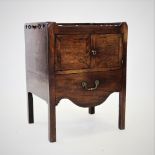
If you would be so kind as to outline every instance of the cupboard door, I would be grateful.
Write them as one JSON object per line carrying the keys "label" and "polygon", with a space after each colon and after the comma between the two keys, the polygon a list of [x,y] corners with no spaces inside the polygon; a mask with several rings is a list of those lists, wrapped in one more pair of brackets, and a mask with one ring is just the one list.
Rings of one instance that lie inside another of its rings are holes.
{"label": "cupboard door", "polygon": [[94,68],[105,68],[116,67],[120,67],[122,62],[122,36],[119,34],[105,34],[101,35],[99,34],[95,34],[91,36],[91,55],[91,67]]}
{"label": "cupboard door", "polygon": [[90,36],[88,35],[57,35],[56,38],[56,70],[69,70],[82,69],[86,69],[90,67],[90,53],[89,55],[90,47]]}

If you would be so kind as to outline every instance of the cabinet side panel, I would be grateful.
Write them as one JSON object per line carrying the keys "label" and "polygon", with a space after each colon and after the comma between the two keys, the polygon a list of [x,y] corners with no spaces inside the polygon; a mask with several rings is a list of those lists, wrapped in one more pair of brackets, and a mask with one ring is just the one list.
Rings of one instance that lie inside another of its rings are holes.
{"label": "cabinet side panel", "polygon": [[25,47],[26,67],[26,71],[27,91],[30,92],[31,92],[40,97],[46,100],[48,100],[49,93],[48,76],[48,42],[47,27],[47,23],[35,23],[31,24],[25,24]]}

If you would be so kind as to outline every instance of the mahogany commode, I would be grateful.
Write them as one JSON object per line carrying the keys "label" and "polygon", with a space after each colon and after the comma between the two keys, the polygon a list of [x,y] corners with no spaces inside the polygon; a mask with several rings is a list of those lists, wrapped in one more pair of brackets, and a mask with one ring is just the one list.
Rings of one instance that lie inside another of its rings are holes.
{"label": "mahogany commode", "polygon": [[29,123],[34,123],[33,108],[33,100],[32,93],[47,101],[49,106],[49,139],[52,143],[56,141],[56,106],[62,98],[67,98],[77,105],[83,107],[89,107],[89,114],[95,114],[95,106],[96,106],[104,102],[111,93],[115,92],[119,92],[119,129],[125,129],[125,113],[126,91],[126,74],[127,52],[127,32],[128,30],[126,22],[118,23],[66,23],[44,22],[40,23],[29,23],[25,24],[25,38],[26,60],[26,77],[27,83],[28,105],[28,113]]}

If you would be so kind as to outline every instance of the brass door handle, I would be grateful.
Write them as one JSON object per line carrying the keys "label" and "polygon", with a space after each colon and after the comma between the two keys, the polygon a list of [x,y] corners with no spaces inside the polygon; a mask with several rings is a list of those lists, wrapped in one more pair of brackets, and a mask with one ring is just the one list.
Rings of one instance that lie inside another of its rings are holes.
{"label": "brass door handle", "polygon": [[97,88],[99,85],[99,80],[95,80],[95,87],[91,88],[88,88],[87,86],[87,82],[83,81],[81,84],[84,89],[89,91],[93,91],[93,90],[97,89]]}
{"label": "brass door handle", "polygon": [[95,50],[91,50],[92,55],[96,55],[97,53],[97,51]]}

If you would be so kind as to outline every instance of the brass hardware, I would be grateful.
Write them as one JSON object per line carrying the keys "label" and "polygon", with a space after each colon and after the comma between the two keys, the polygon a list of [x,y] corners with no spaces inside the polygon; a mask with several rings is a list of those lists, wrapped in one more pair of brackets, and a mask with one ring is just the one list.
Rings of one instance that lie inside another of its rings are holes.
{"label": "brass hardware", "polygon": [[91,51],[93,55],[96,55],[97,54],[96,50],[93,50]]}
{"label": "brass hardware", "polygon": [[88,88],[87,86],[87,82],[83,81],[81,84],[83,88],[89,91],[93,91],[93,90],[97,89],[97,88],[99,85],[99,80],[95,80],[95,87],[91,88]]}

